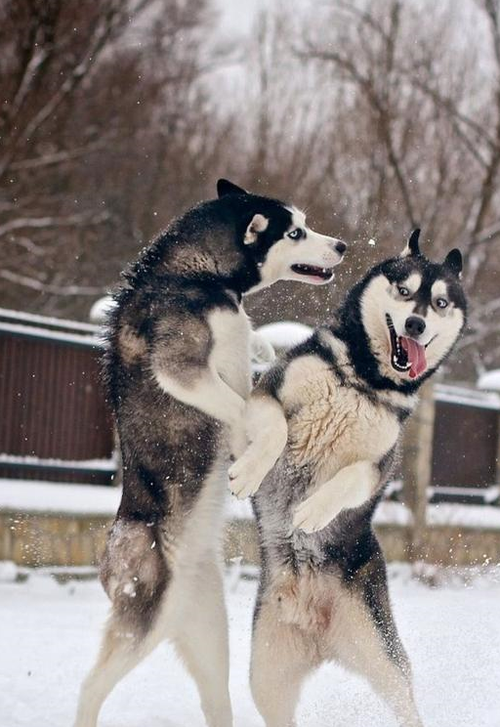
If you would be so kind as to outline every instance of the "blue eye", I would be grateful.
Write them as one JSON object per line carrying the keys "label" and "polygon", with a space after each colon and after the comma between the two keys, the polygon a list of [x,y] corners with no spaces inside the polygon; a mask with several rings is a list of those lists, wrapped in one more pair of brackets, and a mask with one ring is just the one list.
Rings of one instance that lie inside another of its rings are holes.
{"label": "blue eye", "polygon": [[441,297],[442,298],[437,298],[436,303],[437,307],[438,307],[442,309],[446,308],[448,305],[448,301],[445,299]]}
{"label": "blue eye", "polygon": [[287,233],[288,237],[294,240],[298,240],[302,238],[303,236],[303,230],[299,228],[297,228]]}
{"label": "blue eye", "polygon": [[398,286],[398,290],[399,294],[403,297],[408,297],[410,294],[409,290],[406,287],[402,286]]}

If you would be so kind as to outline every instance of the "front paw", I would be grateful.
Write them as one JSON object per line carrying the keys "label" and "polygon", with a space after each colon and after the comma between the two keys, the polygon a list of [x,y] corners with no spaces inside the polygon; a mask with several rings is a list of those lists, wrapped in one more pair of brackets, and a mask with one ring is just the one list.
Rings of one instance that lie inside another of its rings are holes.
{"label": "front paw", "polygon": [[308,534],[319,531],[326,527],[340,512],[340,508],[335,507],[331,502],[327,502],[322,492],[316,492],[298,505],[295,511],[293,519],[293,525],[295,529],[300,529]]}
{"label": "front paw", "polygon": [[259,488],[263,478],[259,472],[258,464],[254,461],[252,457],[245,454],[230,467],[228,472],[229,478],[229,488],[234,495],[239,499],[244,499],[255,494]]}
{"label": "front paw", "polygon": [[263,364],[271,364],[276,358],[275,350],[272,345],[262,336],[254,332],[252,337],[251,348],[251,358],[254,363]]}

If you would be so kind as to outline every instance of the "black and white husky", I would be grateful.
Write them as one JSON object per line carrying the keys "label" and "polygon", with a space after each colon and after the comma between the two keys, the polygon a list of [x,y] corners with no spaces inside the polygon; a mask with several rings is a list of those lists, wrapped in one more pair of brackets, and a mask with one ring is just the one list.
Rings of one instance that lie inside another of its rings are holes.
{"label": "black and white husky", "polygon": [[459,280],[462,262],[459,250],[452,250],[441,265],[432,263],[419,253],[417,231],[413,233],[403,255],[378,264],[348,294],[333,325],[318,328],[309,340],[295,348],[264,374],[249,401],[247,413],[249,448],[229,470],[232,491],[241,497],[253,494],[262,556],[261,580],[254,620],[251,677],[253,697],[268,727],[287,727],[292,724],[301,685],[307,674],[325,660],[335,660],[366,677],[393,708],[401,724],[410,727],[421,725],[412,694],[409,664],[391,614],[383,556],[370,522],[389,474],[402,424],[415,406],[417,389],[448,356],[465,323],[466,304]]}
{"label": "black and white husky", "polygon": [[218,559],[218,544],[230,453],[239,455],[246,445],[243,416],[251,385],[250,352],[255,348],[267,350],[253,333],[241,304],[242,295],[286,278],[320,284],[330,281],[346,247],[343,242],[308,229],[303,213],[278,201],[247,193],[224,179],[218,182],[219,199],[200,204],[171,224],[128,272],[111,316],[105,368],[110,400],[119,430],[123,467],[123,495],[101,565],[102,582],[113,606],[97,662],[82,686],[76,722],[77,727],[95,727],[100,706],[115,684],[165,638],[171,639],[197,685],[206,721],[212,727],[230,727],[232,720],[228,688],[228,654],[226,618]]}

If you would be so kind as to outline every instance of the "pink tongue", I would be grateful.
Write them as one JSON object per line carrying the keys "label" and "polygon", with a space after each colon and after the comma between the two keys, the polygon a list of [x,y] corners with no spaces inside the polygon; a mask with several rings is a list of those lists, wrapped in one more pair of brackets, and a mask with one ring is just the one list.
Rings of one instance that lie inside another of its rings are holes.
{"label": "pink tongue", "polygon": [[411,365],[410,372],[410,377],[415,378],[425,371],[427,367],[425,352],[425,348],[423,346],[412,339],[404,337],[401,337],[401,343],[406,352]]}

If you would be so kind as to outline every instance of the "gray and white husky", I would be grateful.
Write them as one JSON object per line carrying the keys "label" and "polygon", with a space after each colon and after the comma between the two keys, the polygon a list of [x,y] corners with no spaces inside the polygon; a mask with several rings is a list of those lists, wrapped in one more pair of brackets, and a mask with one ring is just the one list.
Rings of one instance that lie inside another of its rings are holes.
{"label": "gray and white husky", "polygon": [[109,395],[119,433],[123,466],[123,495],[101,565],[101,579],[113,606],[97,662],[81,688],[76,727],[95,727],[101,704],[117,682],[138,663],[163,639],[171,639],[197,685],[208,726],[230,727],[232,720],[228,686],[228,653],[226,617],[218,558],[218,547],[230,452],[238,456],[246,445],[243,416],[251,385],[250,354],[254,348],[270,353],[253,332],[242,306],[242,295],[286,278],[321,284],[329,281],[347,246],[339,240],[318,234],[306,226],[304,214],[282,202],[251,194],[223,179],[218,182],[219,199],[200,204],[169,225],[127,273],[110,318],[105,370]]}
{"label": "gray and white husky", "polygon": [[301,685],[308,673],[324,661],[334,660],[364,676],[392,707],[402,726],[415,727],[421,724],[412,696],[409,663],[394,624],[389,602],[384,559],[370,522],[388,477],[402,425],[415,406],[417,389],[448,356],[465,323],[466,304],[459,280],[462,263],[459,250],[452,250],[441,265],[430,262],[419,252],[417,231],[413,232],[403,255],[378,264],[349,292],[332,325],[318,328],[309,340],[293,349],[262,376],[247,405],[248,449],[229,470],[232,491],[240,497],[255,494],[253,501],[258,527],[262,561],[260,586],[254,619],[251,677],[253,697],[268,727],[292,726]]}

